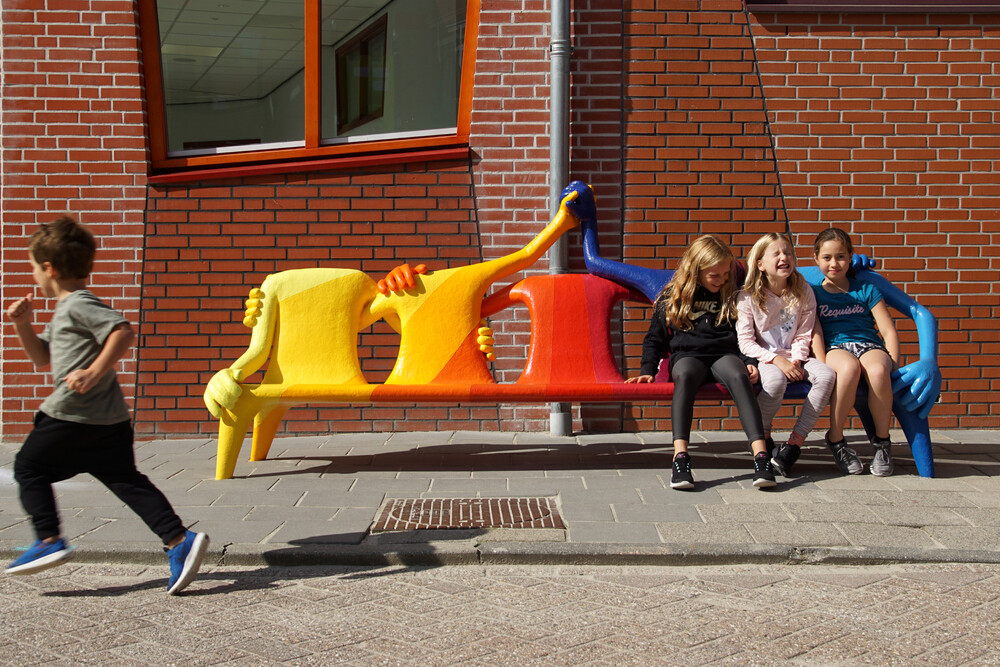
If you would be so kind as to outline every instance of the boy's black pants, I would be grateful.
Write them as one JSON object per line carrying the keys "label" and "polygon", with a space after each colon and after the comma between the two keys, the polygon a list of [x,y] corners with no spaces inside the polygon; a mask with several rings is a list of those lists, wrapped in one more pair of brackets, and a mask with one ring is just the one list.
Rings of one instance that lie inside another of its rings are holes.
{"label": "boy's black pants", "polygon": [[19,486],[21,504],[31,518],[37,538],[41,540],[60,535],[60,523],[52,484],[82,473],[89,473],[102,483],[140,517],[165,544],[186,531],[184,526],[167,499],[135,465],[132,427],[129,421],[111,425],[89,425],[59,420],[40,412],[34,418],[34,428],[15,457],[14,477]]}

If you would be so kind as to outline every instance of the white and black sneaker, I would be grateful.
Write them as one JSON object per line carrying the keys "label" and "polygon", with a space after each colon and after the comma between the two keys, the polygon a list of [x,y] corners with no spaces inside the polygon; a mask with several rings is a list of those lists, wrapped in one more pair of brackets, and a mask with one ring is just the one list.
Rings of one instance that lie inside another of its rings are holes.
{"label": "white and black sneaker", "polygon": [[690,489],[694,487],[693,477],[691,470],[691,460],[689,454],[682,452],[676,455],[673,461],[672,468],[672,472],[670,485],[672,489]]}
{"label": "white and black sneaker", "polygon": [[757,488],[768,488],[776,485],[775,478],[770,458],[766,451],[755,455],[754,460],[754,469],[753,486]]}
{"label": "white and black sneaker", "polygon": [[793,464],[798,460],[801,450],[799,446],[784,444],[777,448],[771,459],[771,463],[774,471],[784,477],[790,477]]}

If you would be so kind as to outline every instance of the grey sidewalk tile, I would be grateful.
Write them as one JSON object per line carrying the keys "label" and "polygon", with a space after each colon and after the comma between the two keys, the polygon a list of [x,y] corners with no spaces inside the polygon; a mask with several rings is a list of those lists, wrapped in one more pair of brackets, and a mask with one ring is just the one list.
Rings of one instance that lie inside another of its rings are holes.
{"label": "grey sidewalk tile", "polygon": [[[272,533],[279,524],[273,521],[259,521],[245,520],[236,522],[206,518],[197,522],[192,527],[209,535],[212,543],[220,546],[228,543],[247,544],[253,545],[261,543]],[[315,524],[322,524],[318,520]]]}
{"label": "grey sidewalk tile", "polygon": [[[324,522],[332,519],[341,508],[337,507],[315,508],[295,507],[291,508],[267,506],[258,506],[249,509],[241,521],[261,524],[270,523],[275,528],[287,520],[310,520],[318,522]],[[224,518],[213,514],[211,520],[215,520]]]}
{"label": "grey sidewalk tile", "polygon": [[739,504],[743,503],[756,505],[778,503],[807,502],[816,496],[804,490],[796,488],[784,488],[780,485],[769,490],[762,490],[751,487],[740,489],[719,489],[719,494],[726,503],[733,504]]}
{"label": "grey sidewalk tile", "polygon": [[961,478],[924,478],[914,475],[894,475],[888,478],[899,491],[936,492],[963,492],[976,490],[975,486],[967,481],[965,477]]}
{"label": "grey sidewalk tile", "polygon": [[648,523],[632,523],[580,521],[569,521],[568,526],[568,542],[593,543],[655,544],[660,543],[660,537],[655,526]]}
{"label": "grey sidewalk tile", "polygon": [[662,541],[668,544],[722,544],[726,543],[751,544],[755,541],[747,529],[743,524],[735,523],[730,524],[658,523],[656,526]]}
{"label": "grey sidewalk tile", "polygon": [[819,503],[795,502],[783,506],[796,521],[807,522],[852,523],[882,523],[877,513],[868,507],[862,505],[839,503]]}
{"label": "grey sidewalk tile", "polygon": [[[852,490],[823,488],[817,490],[816,494],[811,498],[812,502],[823,502],[839,504],[871,506],[892,504],[884,494],[877,491]],[[802,502],[809,502],[806,498],[802,498]]]}
{"label": "grey sidewalk tile", "polygon": [[439,444],[441,445],[448,444],[455,435],[455,431],[410,431],[392,433],[388,439],[387,444],[391,445],[395,443],[405,443],[412,446],[422,446]]}
{"label": "grey sidewalk tile", "polygon": [[409,479],[418,478],[423,479],[427,478],[436,479],[459,479],[472,480],[472,475],[471,471],[465,470],[444,470],[436,469],[434,470],[403,470],[398,473],[398,479]]}
{"label": "grey sidewalk tile", "polygon": [[995,521],[991,524],[987,523],[981,525],[1000,525],[996,518],[996,512],[977,508],[948,508],[926,507],[915,511],[914,508],[895,505],[891,506],[874,506],[869,509],[884,523],[890,525],[917,527],[944,525],[966,526],[970,525],[970,520],[962,517],[967,512],[984,513],[978,516],[989,516],[988,520]]}
{"label": "grey sidewalk tile", "polygon": [[837,525],[851,543],[857,546],[880,547],[927,548],[932,548],[938,546],[928,533],[918,528],[854,523],[843,523]]}
{"label": "grey sidewalk tile", "polygon": [[399,494],[405,494],[409,497],[430,491],[432,479],[428,478],[390,479],[359,478],[350,488],[350,493],[376,493],[381,492],[390,497]]}
{"label": "grey sidewalk tile", "polygon": [[702,523],[703,519],[695,507],[688,505],[613,505],[613,512],[619,522],[636,522],[663,523],[670,522],[691,522]]}
{"label": "grey sidewalk tile", "polygon": [[765,544],[789,545],[803,547],[849,546],[850,544],[843,534],[834,527],[826,523],[795,522],[790,524],[768,523],[747,523],[746,528],[758,543]]}
{"label": "grey sidewalk tile", "polygon": [[502,494],[508,493],[507,483],[506,479],[491,479],[487,480],[475,479],[442,479],[434,478],[430,490],[423,495],[427,497],[476,497],[477,493]]}
{"label": "grey sidewalk tile", "polygon": [[547,448],[563,448],[578,445],[577,439],[573,436],[555,436],[542,432],[520,432],[515,435],[514,444],[520,446],[529,445],[546,447]]}
{"label": "grey sidewalk tile", "polygon": [[291,544],[295,545],[318,544],[359,544],[366,534],[365,530],[350,528],[339,527],[331,522],[322,522],[303,520],[292,520],[282,524],[275,533],[269,537],[267,544]]}
{"label": "grey sidewalk tile", "polygon": [[697,505],[697,509],[704,522],[709,524],[716,523],[728,524],[733,523],[757,523],[761,522],[774,523],[789,523],[793,520],[780,504],[761,504],[741,503],[739,504],[711,505]]}
{"label": "grey sidewalk tile", "polygon": [[594,502],[589,504],[577,503],[568,503],[560,497],[559,502],[560,513],[566,521],[578,520],[585,521],[589,521],[610,522],[614,520],[614,514],[609,503]]}
{"label": "grey sidewalk tile", "polygon": [[697,505],[720,504],[725,502],[717,490],[704,486],[697,486],[692,490],[681,490],[659,487],[641,487],[636,490],[644,504],[655,505]]}
{"label": "grey sidewalk tile", "polygon": [[282,492],[250,492],[230,491],[223,494],[213,505],[217,507],[235,506],[240,507],[251,507],[257,505],[268,505],[293,506],[303,498],[306,492],[295,489],[289,489]]}
{"label": "grey sidewalk tile", "polygon": [[512,478],[533,479],[545,479],[545,472],[541,470],[529,470],[509,467],[503,468],[498,467],[493,469],[473,470],[472,475],[472,479],[492,479],[499,478],[508,479]]}
{"label": "grey sidewalk tile", "polygon": [[959,493],[951,491],[898,491],[894,492],[882,491],[881,494],[893,505],[899,505],[909,507],[973,507],[974,503],[966,497]]}
{"label": "grey sidewalk tile", "polygon": [[512,496],[547,496],[558,495],[570,492],[580,492],[585,491],[582,481],[578,478],[550,478],[528,479],[517,478],[509,479],[507,489]]}
{"label": "grey sidewalk tile", "polygon": [[577,490],[568,490],[560,492],[560,501],[564,506],[601,504],[605,505],[616,504],[631,504],[635,505],[642,504],[642,499],[634,488],[625,488],[621,489]]}
{"label": "grey sidewalk tile", "polygon": [[995,508],[1000,507],[1000,493],[969,492],[960,494],[965,498],[968,499],[973,506],[981,508]]}
{"label": "grey sidewalk tile", "polygon": [[948,548],[957,549],[986,550],[995,552],[1000,550],[1000,527],[927,526],[925,530],[933,538]]}
{"label": "grey sidewalk tile", "polygon": [[372,489],[365,491],[338,493],[318,493],[312,492],[305,495],[295,507],[314,508],[375,508],[381,505],[386,495],[385,490]]}
{"label": "grey sidewalk tile", "polygon": [[866,461],[865,473],[857,475],[843,475],[821,480],[816,480],[816,485],[823,490],[897,491],[899,487],[893,483],[891,477],[878,477],[868,474]]}

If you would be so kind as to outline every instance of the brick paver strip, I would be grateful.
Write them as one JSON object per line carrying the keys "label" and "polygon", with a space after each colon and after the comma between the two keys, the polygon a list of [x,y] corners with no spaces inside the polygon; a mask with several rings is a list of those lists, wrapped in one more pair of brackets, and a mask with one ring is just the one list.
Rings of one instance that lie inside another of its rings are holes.
{"label": "brick paver strip", "polygon": [[430,529],[495,528],[565,528],[564,523],[553,498],[545,497],[535,498],[450,498],[416,499],[411,498],[387,499],[371,528],[372,532]]}

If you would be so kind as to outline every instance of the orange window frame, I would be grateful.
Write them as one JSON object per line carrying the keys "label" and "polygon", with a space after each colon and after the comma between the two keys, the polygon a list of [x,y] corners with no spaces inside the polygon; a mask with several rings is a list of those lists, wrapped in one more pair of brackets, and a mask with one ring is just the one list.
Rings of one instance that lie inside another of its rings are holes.
{"label": "orange window frame", "polygon": [[254,166],[251,171],[281,172],[280,163],[287,163],[291,170],[299,170],[311,161],[321,161],[326,168],[334,167],[341,159],[346,163],[364,162],[367,155],[381,164],[394,160],[386,153],[398,155],[397,162],[411,161],[426,151],[428,159],[441,159],[462,153],[451,149],[468,149],[480,6],[480,0],[467,0],[467,6],[457,127],[456,134],[426,137],[389,139],[321,146],[321,79],[320,64],[321,24],[321,0],[303,0],[305,9],[305,145],[301,147],[241,152],[199,156],[169,157],[167,151],[166,122],[156,5],[156,0],[138,0],[139,19],[145,81],[152,182],[156,174],[164,174],[163,181],[171,180],[169,173],[209,170],[221,177],[225,168]]}

